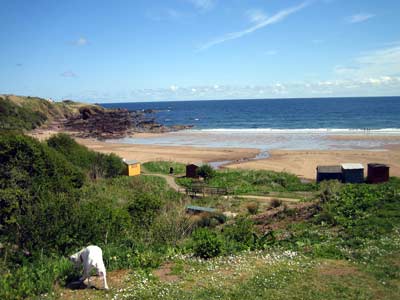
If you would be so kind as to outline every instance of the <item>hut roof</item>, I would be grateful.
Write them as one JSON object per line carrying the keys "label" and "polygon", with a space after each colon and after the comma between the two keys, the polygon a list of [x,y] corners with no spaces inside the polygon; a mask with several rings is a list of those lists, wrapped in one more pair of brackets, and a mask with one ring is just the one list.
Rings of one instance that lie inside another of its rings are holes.
{"label": "hut roof", "polygon": [[140,162],[136,160],[125,160],[124,158],[124,161],[123,159],[124,163],[128,165],[137,164]]}
{"label": "hut roof", "polygon": [[207,207],[203,207],[197,206],[188,205],[186,208],[188,210],[198,211],[207,212],[215,212],[216,210],[217,209]]}
{"label": "hut roof", "polygon": [[185,166],[190,167],[188,166],[192,166],[199,167],[197,165],[193,164],[188,164]]}
{"label": "hut roof", "polygon": [[333,165],[331,166],[317,166],[317,171],[321,173],[341,173],[341,166],[339,165]]}
{"label": "hut roof", "polygon": [[341,165],[342,169],[348,170],[357,169],[364,169],[363,165],[359,163],[345,163]]}
{"label": "hut roof", "polygon": [[368,165],[369,167],[378,168],[389,168],[389,166],[385,164],[377,163],[369,163]]}

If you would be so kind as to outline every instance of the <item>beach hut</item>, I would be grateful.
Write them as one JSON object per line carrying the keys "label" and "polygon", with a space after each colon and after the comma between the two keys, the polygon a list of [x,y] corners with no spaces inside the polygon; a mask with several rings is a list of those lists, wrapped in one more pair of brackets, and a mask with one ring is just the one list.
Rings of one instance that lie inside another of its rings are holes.
{"label": "beach hut", "polygon": [[140,175],[141,171],[141,166],[139,162],[135,160],[125,160],[125,159],[123,160],[126,166],[126,174],[129,176],[135,176]]}
{"label": "beach hut", "polygon": [[385,165],[386,164],[373,163],[369,163],[368,165],[368,169],[367,182],[370,183],[380,183],[387,182],[389,179],[389,166]]}
{"label": "beach hut", "polygon": [[316,171],[317,169],[317,174],[316,179],[317,183],[318,183],[325,180],[335,180],[342,181],[342,169],[340,165],[333,165],[331,166],[317,166]]}
{"label": "beach hut", "polygon": [[186,165],[186,177],[189,178],[198,178],[197,172],[198,166],[194,164],[190,164]]}
{"label": "beach hut", "polygon": [[341,165],[342,169],[342,181],[345,183],[363,183],[364,181],[364,168],[362,164],[356,163],[346,163]]}

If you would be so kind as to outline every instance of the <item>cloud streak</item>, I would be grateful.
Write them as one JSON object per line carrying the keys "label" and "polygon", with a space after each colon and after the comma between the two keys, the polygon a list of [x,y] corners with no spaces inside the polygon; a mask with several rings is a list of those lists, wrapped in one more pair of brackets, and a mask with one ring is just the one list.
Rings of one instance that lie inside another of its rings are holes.
{"label": "cloud streak", "polygon": [[217,45],[228,41],[237,39],[250,34],[256,31],[266,27],[277,23],[282,21],[291,15],[303,9],[311,4],[310,0],[295,6],[291,7],[280,11],[270,17],[266,17],[265,15],[258,14],[258,16],[253,15],[251,19],[255,24],[249,28],[239,31],[229,33],[219,38],[213,40],[201,46],[197,51],[203,51]]}
{"label": "cloud streak", "polygon": [[351,24],[359,23],[364,22],[376,16],[374,14],[366,13],[360,13],[351,16],[346,19],[347,22]]}
{"label": "cloud streak", "polygon": [[334,70],[337,75],[348,78],[356,78],[361,79],[370,77],[393,76],[400,76],[400,46],[394,46],[373,51],[365,52],[361,54],[345,65],[336,66]]}

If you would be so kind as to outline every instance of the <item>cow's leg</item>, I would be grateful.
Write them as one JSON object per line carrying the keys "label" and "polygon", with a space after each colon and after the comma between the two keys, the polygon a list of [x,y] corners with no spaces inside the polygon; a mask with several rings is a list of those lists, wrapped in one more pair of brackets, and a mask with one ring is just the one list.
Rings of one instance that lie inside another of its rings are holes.
{"label": "cow's leg", "polygon": [[87,287],[90,287],[90,274],[91,268],[86,266],[84,268],[84,273],[82,279],[81,277],[81,282],[84,282],[85,279],[88,279],[88,283]]}
{"label": "cow's leg", "polygon": [[107,282],[106,275],[106,271],[103,271],[99,272],[99,275],[103,277],[104,289],[108,290],[109,288]]}

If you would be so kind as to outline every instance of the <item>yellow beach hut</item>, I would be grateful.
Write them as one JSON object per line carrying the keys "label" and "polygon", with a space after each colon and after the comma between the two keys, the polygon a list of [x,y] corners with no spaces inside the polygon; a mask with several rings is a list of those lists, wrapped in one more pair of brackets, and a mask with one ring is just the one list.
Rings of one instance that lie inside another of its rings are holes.
{"label": "yellow beach hut", "polygon": [[140,162],[139,162],[135,160],[125,160],[124,158],[124,163],[126,164],[127,168],[127,175],[130,176],[136,176],[140,175],[141,171],[141,167]]}

